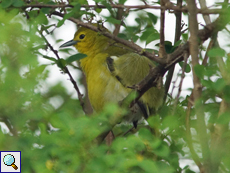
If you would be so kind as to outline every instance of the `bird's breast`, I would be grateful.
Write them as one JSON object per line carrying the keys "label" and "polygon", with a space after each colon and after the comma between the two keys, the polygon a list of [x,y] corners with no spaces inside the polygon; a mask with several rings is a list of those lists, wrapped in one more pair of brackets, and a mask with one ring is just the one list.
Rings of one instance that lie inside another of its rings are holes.
{"label": "bird's breast", "polygon": [[96,111],[101,111],[106,104],[109,103],[117,103],[125,98],[128,94],[128,89],[123,86],[111,73],[108,68],[106,61],[102,61],[102,62],[95,59],[89,64],[88,68],[86,64],[87,70],[86,72],[85,70],[87,81],[88,93],[91,104],[95,110]]}

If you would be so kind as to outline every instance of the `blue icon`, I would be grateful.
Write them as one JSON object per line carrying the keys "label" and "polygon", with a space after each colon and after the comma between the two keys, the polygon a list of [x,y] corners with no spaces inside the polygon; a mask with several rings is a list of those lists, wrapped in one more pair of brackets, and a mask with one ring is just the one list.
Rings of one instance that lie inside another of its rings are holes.
{"label": "blue icon", "polygon": [[18,168],[14,163],[15,163],[15,159],[13,155],[12,154],[8,154],[4,156],[3,160],[4,164],[8,166],[12,166],[16,171]]}

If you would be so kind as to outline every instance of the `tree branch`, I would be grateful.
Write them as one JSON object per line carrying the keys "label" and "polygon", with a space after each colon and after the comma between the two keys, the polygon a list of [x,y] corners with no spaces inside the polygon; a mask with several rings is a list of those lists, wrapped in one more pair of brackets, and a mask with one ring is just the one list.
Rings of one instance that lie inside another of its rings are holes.
{"label": "tree branch", "polygon": [[200,140],[202,154],[204,161],[204,170],[208,172],[209,172],[210,166],[210,161],[209,163],[210,157],[210,151],[208,142],[207,129],[205,122],[205,116],[200,98],[202,93],[202,86],[199,78],[196,74],[195,71],[195,67],[200,64],[199,63],[199,59],[198,55],[199,51],[198,50],[199,46],[198,37],[197,39],[198,32],[197,11],[197,9],[196,4],[194,0],[187,0],[189,15],[189,26],[190,36],[191,34],[189,41],[189,48],[192,59],[192,63],[193,81],[194,86],[193,95],[194,100],[197,104],[196,103],[195,108],[197,119],[197,132],[199,136]]}
{"label": "tree branch", "polygon": [[[109,5],[113,8],[128,9],[136,9],[140,10],[147,9],[162,9],[162,8],[161,6],[143,5],[127,5],[115,4],[111,4]],[[75,7],[73,5],[65,4],[61,3],[63,4],[54,5],[50,4],[28,4],[22,7],[25,8],[50,8],[54,9],[59,8],[71,8]],[[222,10],[220,9],[197,9],[197,13],[206,14],[221,14],[222,12]],[[164,7],[163,8],[164,10],[171,10],[183,12],[187,13],[188,12],[188,8],[186,7],[178,7],[170,4]],[[81,5],[82,8],[99,8],[106,9],[107,7],[108,6],[100,5]]]}

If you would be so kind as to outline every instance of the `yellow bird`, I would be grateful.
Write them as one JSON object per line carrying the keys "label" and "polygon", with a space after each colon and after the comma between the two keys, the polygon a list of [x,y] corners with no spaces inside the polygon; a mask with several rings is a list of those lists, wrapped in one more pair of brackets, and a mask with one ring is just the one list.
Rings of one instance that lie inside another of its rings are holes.
{"label": "yellow bird", "polygon": [[[122,44],[118,43],[111,39],[101,34],[81,26],[75,34],[73,39],[60,46],[61,47],[74,46],[79,52],[87,55],[88,56],[80,60],[81,66],[86,76],[89,98],[92,106],[96,112],[103,110],[103,107],[108,103],[117,103],[123,100],[132,90],[127,86],[133,86],[142,80],[149,72],[150,66],[155,66],[152,61],[145,57],[132,52],[132,50]],[[143,116],[147,118],[151,112],[149,110],[155,111],[162,105],[164,92],[163,88],[158,88],[154,87],[150,89],[143,95],[135,106],[135,110],[131,115],[127,115],[126,120],[132,122],[136,128],[138,120]],[[103,26],[98,24],[99,29],[109,31]],[[92,25],[96,26],[98,25],[94,24]],[[162,84],[162,81],[158,82]]]}

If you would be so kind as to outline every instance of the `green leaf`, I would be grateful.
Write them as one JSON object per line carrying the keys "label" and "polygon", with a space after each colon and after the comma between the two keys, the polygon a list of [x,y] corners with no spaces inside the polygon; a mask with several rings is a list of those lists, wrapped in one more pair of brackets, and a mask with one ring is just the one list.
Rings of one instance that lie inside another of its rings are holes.
{"label": "green leaf", "polygon": [[205,72],[205,67],[202,65],[197,65],[194,67],[194,71],[197,76],[202,79],[203,79]]}
{"label": "green leaf", "polygon": [[218,78],[216,82],[213,83],[213,87],[217,92],[221,92],[225,86],[226,84],[225,80],[222,78]]}
{"label": "green leaf", "polygon": [[132,37],[132,41],[135,42],[139,39],[139,36],[135,35],[133,36]]}
{"label": "green leaf", "polygon": [[127,35],[123,33],[120,33],[116,36],[125,40],[129,40],[128,39]]}
{"label": "green leaf", "polygon": [[97,8],[94,10],[98,13],[99,13],[103,10],[101,8]]}
{"label": "green leaf", "polygon": [[176,48],[181,44],[182,40],[178,40],[174,45],[174,48]]}
{"label": "green leaf", "polygon": [[159,33],[154,33],[150,34],[146,40],[146,45],[147,45],[153,41],[154,41],[160,38],[160,37]]}
{"label": "green leaf", "polygon": [[159,129],[160,124],[161,120],[159,116],[159,115],[155,116],[150,116],[147,121],[148,121],[150,127],[154,128]]}
{"label": "green leaf", "polygon": [[155,15],[151,13],[147,12],[148,17],[150,18],[154,25],[155,23],[156,25],[158,17]]}
{"label": "green leaf", "polygon": [[24,5],[26,5],[24,4],[26,3],[21,0],[15,0],[12,5],[15,7],[22,7]]}
{"label": "green leaf", "polygon": [[146,40],[150,35],[154,33],[158,33],[156,29],[153,27],[149,27],[145,29],[145,30],[140,37],[141,42],[142,41],[146,41]]}
{"label": "green leaf", "polygon": [[106,22],[109,22],[115,24],[121,24],[121,21],[116,19],[112,17],[106,17]]}
{"label": "green leaf", "polygon": [[148,129],[144,128],[140,128],[142,129],[139,129],[139,136],[143,139],[150,142],[151,141],[153,140],[153,137],[151,133]]}
{"label": "green leaf", "polygon": [[[157,163],[158,169],[161,171],[159,172],[166,173],[175,173],[174,167],[175,168],[172,164],[172,162],[173,158],[167,158],[170,160],[171,164],[171,165],[163,161],[158,161]],[[179,166],[179,162],[177,162],[176,166],[180,167]],[[175,159],[178,160],[178,157]],[[175,154],[176,156],[178,155],[176,154]]]}
{"label": "green leaf", "polygon": [[[172,43],[169,41],[165,41],[165,45],[170,46],[172,47]],[[155,46],[159,47],[160,43],[157,43]]]}
{"label": "green leaf", "polygon": [[207,80],[201,79],[201,81],[202,85],[208,87],[208,88],[212,88],[212,86],[213,82],[211,80]]}
{"label": "green leaf", "polygon": [[[65,16],[68,17],[68,18],[72,16],[72,17],[77,18],[82,17],[80,16],[84,13],[80,13],[82,12],[81,9],[81,4],[79,3],[75,5],[71,12],[73,14],[71,15],[70,13],[70,16]],[[89,14],[86,10],[85,13]]]}
{"label": "green leaf", "polygon": [[7,8],[11,6],[13,2],[13,0],[4,0],[1,2],[1,6],[4,8]]}
{"label": "green leaf", "polygon": [[159,170],[158,170],[155,162],[151,160],[144,160],[141,162],[137,164],[146,172],[144,173],[148,173],[159,172]]}
{"label": "green leaf", "polygon": [[52,5],[56,5],[56,3],[52,1],[48,1],[47,4]]}
{"label": "green leaf", "polygon": [[168,52],[168,54],[173,52],[173,50],[174,46],[172,46],[172,42],[168,41],[165,41],[165,49],[167,54]]}
{"label": "green leaf", "polygon": [[41,11],[45,14],[49,14],[51,9],[52,8],[41,8]]}
{"label": "green leaf", "polygon": [[51,61],[56,62],[56,59],[55,58],[43,55],[43,58],[47,59]]}
{"label": "green leaf", "polygon": [[165,128],[170,128],[172,130],[176,129],[178,126],[179,125],[178,118],[174,116],[168,116],[164,118],[162,122],[162,130],[167,129]]}
{"label": "green leaf", "polygon": [[225,50],[224,50],[220,48],[213,48],[209,51],[208,52],[208,56],[211,57],[224,57],[226,53]]}
{"label": "green leaf", "polygon": [[128,0],[119,0],[119,4],[123,4]]}
{"label": "green leaf", "polygon": [[184,33],[183,35],[182,33],[182,37],[184,41],[187,41],[188,39],[188,33]]}
{"label": "green leaf", "polygon": [[48,25],[48,20],[45,14],[41,13],[40,12],[37,19],[39,23],[44,25]]}
{"label": "green leaf", "polygon": [[72,9],[72,11],[64,15],[63,20],[65,20],[73,16],[74,15],[74,11]]}
{"label": "green leaf", "polygon": [[229,112],[225,112],[221,114],[217,120],[217,123],[220,124],[229,124],[230,120],[230,113]]}
{"label": "green leaf", "polygon": [[73,16],[76,18],[80,17],[79,16],[79,14],[81,7],[81,6],[78,2],[71,11],[71,12],[68,13],[64,15],[63,19],[58,22],[57,27],[59,27],[63,25],[66,19],[67,19]]}
{"label": "green leaf", "polygon": [[139,24],[137,25],[141,25],[142,22],[140,18],[135,18],[135,21]]}
{"label": "green leaf", "polygon": [[230,86],[228,85],[226,85],[223,90],[223,94],[225,101],[226,99],[229,103],[230,99]]}
{"label": "green leaf", "polygon": [[155,154],[161,157],[168,157],[168,156],[170,152],[170,151],[166,143],[164,141],[163,144],[162,144],[155,150],[154,151]]}
{"label": "green leaf", "polygon": [[103,0],[95,0],[96,3],[99,3],[105,1]]}
{"label": "green leaf", "polygon": [[64,68],[66,65],[66,60],[61,58],[61,59],[56,60],[56,63],[59,68],[64,69]]}
{"label": "green leaf", "polygon": [[63,42],[63,39],[58,39],[57,38],[56,43]]}
{"label": "green leaf", "polygon": [[[185,69],[185,73],[189,73],[191,70],[191,68],[189,64],[187,64]],[[183,68],[184,64],[184,62],[179,62],[180,67]]]}
{"label": "green leaf", "polygon": [[[174,46],[172,46],[172,42],[169,41],[165,41],[165,49],[167,54],[168,52],[168,54],[173,52],[174,50]],[[155,46],[159,47],[160,45],[160,43],[157,43]]]}
{"label": "green leaf", "polygon": [[85,54],[79,53],[74,55],[73,55],[66,59],[66,63],[69,64],[71,64],[73,62],[84,58],[88,56]]}
{"label": "green leaf", "polygon": [[57,27],[61,27],[64,23],[66,19],[63,18],[63,19],[58,22]]}
{"label": "green leaf", "polygon": [[[51,27],[55,27],[57,25],[53,24],[48,25],[44,26],[46,25],[42,25],[42,28],[46,29],[46,30],[50,28]],[[47,34],[48,34],[48,33],[47,32]],[[59,38],[59,40],[60,40],[60,39]],[[56,40],[56,42],[57,42],[57,41]]]}

